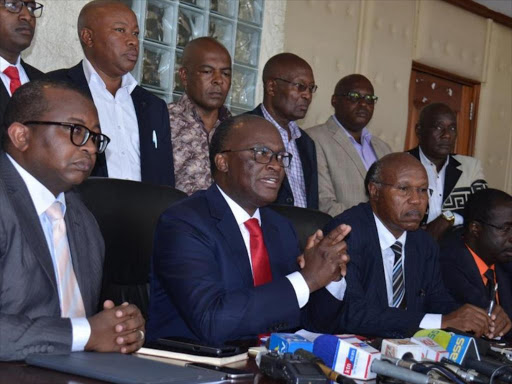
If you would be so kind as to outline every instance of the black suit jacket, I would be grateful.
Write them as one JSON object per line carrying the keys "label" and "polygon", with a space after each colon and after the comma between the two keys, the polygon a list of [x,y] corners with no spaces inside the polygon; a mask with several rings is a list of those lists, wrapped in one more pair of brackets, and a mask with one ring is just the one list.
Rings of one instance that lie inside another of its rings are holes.
{"label": "black suit jacket", "polygon": [[[304,130],[300,129],[301,133],[301,137],[296,140],[297,147],[302,165],[306,191],[307,208],[315,209],[319,209],[318,184],[318,180],[317,163],[315,143]],[[277,197],[276,204],[294,205],[294,197],[287,177],[285,177]],[[264,117],[260,104],[254,110],[245,113]]]}
{"label": "black suit jacket", "polygon": [[353,228],[346,239],[350,261],[347,265],[347,287],[344,299],[345,307],[340,316],[341,322],[337,332],[353,333],[396,338],[406,337],[418,329],[420,323],[426,313],[446,314],[457,308],[457,304],[444,287],[439,267],[439,247],[424,230],[408,231],[405,246],[405,277],[407,310],[389,308],[382,256],[375,219],[369,203],[362,203],[343,212],[326,225],[324,233],[328,233],[341,223],[348,224]]}
{"label": "black suit jacket", "polygon": [[[153,184],[167,185],[174,187],[175,183],[169,117],[165,102],[139,86],[136,86],[131,95],[135,107],[139,129],[140,149],[141,181]],[[83,69],[82,61],[72,68],[59,70],[47,73],[48,77],[73,83],[91,95],[90,90]],[[91,176],[108,177],[107,167],[105,155],[103,154],[98,156],[95,167]],[[153,131],[157,137],[157,149],[153,141]]]}
{"label": "black suit jacket", "polygon": [[[4,116],[8,101],[10,100],[10,96],[4,84],[0,80],[0,129],[3,124]],[[23,67],[27,75],[30,80],[35,80],[44,76],[44,73],[33,67],[21,60],[21,64]]]}
{"label": "black suit jacket", "polygon": [[[477,266],[469,250],[465,245],[463,237],[463,229],[460,228],[447,235],[441,244],[441,253],[440,262],[444,283],[455,299],[461,303],[469,303],[487,310],[489,303],[489,293],[484,285]],[[499,303],[503,308],[509,317],[512,318],[512,262],[501,264],[495,264],[496,279],[499,284],[498,295],[499,293]]]}

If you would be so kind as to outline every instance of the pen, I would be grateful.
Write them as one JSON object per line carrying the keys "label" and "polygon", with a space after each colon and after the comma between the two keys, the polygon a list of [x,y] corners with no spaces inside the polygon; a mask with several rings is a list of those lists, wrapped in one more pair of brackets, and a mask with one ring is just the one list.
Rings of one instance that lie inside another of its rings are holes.
{"label": "pen", "polygon": [[490,317],[494,308],[496,300],[496,295],[498,288],[498,283],[495,283],[495,284],[491,291],[490,297],[490,301],[488,309],[488,316]]}
{"label": "pen", "polygon": [[154,131],[153,129],[152,138],[155,148],[156,149],[158,148],[157,137],[155,129]]}

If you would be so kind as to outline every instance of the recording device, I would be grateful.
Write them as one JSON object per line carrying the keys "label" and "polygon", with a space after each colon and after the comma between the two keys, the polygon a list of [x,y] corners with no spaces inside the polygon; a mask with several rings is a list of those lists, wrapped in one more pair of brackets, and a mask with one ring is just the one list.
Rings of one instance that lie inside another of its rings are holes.
{"label": "recording device", "polygon": [[199,343],[199,342],[183,338],[158,338],[156,341],[147,343],[143,346],[150,348],[165,350],[176,352],[201,356],[214,357],[227,357],[232,356],[246,352],[248,350],[241,347],[235,346],[227,346],[229,345],[215,347]]}
{"label": "recording device", "polygon": [[288,384],[329,384],[329,381],[324,374],[318,365],[297,355],[293,355],[289,353],[281,354],[274,352],[270,352],[261,356],[259,368],[262,373],[274,379],[283,380]]}
{"label": "recording device", "polygon": [[221,379],[226,380],[234,379],[233,380],[247,379],[251,379],[254,377],[254,373],[247,371],[239,369],[228,367],[222,366],[218,366],[202,363],[187,363],[186,366],[193,367],[213,371],[220,372],[226,375]]}

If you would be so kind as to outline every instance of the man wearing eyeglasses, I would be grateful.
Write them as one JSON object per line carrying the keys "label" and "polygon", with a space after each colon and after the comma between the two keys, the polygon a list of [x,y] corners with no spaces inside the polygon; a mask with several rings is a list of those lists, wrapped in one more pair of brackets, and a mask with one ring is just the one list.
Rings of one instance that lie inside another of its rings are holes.
{"label": "man wearing eyeglasses", "polygon": [[299,127],[295,121],[305,117],[313,96],[317,89],[311,67],[305,60],[292,53],[281,53],[270,58],[263,69],[263,84],[264,88],[263,103],[259,105],[252,111],[247,113],[260,116],[271,122],[278,129],[287,151],[293,155],[290,167],[286,169],[286,175],[275,203],[318,209],[318,180],[315,144],[308,134]]}
{"label": "man wearing eyeglasses", "polygon": [[5,109],[10,98],[16,89],[23,84],[35,79],[40,78],[43,74],[42,72],[24,62],[20,57],[21,52],[29,47],[33,38],[36,24],[36,19],[42,15],[43,5],[32,1],[10,0],[0,0],[0,77],[2,81],[0,85],[0,127],[2,126]]}
{"label": "man wearing eyeglasses", "polygon": [[210,147],[210,155],[214,184],[205,191],[199,191],[168,209],[161,217],[157,226],[152,264],[148,335],[148,340],[166,336],[183,337],[214,345],[222,344],[229,340],[256,338],[258,334],[277,332],[302,326],[315,328],[316,320],[324,317],[324,312],[315,311],[314,306],[322,300],[337,301],[344,289],[344,282],[331,282],[344,274],[348,257],[343,239],[351,229],[343,225],[334,229],[327,238],[320,231],[311,236],[303,256],[306,265],[300,270],[296,260],[300,254],[297,237],[290,222],[266,206],[274,201],[292,159],[274,126],[261,117],[242,115],[222,122],[213,135]]}
{"label": "man wearing eyeglasses", "polygon": [[448,105],[441,103],[432,103],[423,108],[420,114],[416,129],[419,145],[408,152],[421,161],[427,171],[430,188],[433,192],[429,199],[428,213],[424,219],[426,230],[438,241],[451,227],[462,225],[464,221],[463,216],[464,205],[470,195],[479,190],[487,187],[480,161],[472,157],[453,154],[457,136],[457,120],[455,114]]}
{"label": "man wearing eyeglasses", "polygon": [[464,227],[456,229],[445,237],[441,243],[440,262],[445,285],[450,292],[458,301],[472,304],[482,308],[487,311],[492,300],[506,322],[510,323],[512,312],[512,196],[502,191],[494,189],[483,189],[470,196],[464,208]]}
{"label": "man wearing eyeglasses", "polygon": [[376,136],[371,134],[367,127],[373,116],[374,108],[378,98],[374,93],[374,89],[371,83],[365,76],[358,74],[352,74],[343,78],[337,83],[331,99],[331,104],[334,108],[335,112],[325,123],[308,129],[308,134],[315,140],[318,164],[319,192],[319,203],[320,209],[334,216],[359,203],[367,201],[364,185],[364,179],[369,168],[376,160],[391,152],[389,145]]}
{"label": "man wearing eyeglasses", "polygon": [[365,180],[365,186],[369,195],[369,201],[348,209],[328,223],[324,231],[326,233],[343,223],[352,227],[350,235],[346,240],[351,260],[347,267],[346,279],[347,287],[344,297],[344,306],[337,331],[342,332],[396,338],[410,337],[418,328],[435,329],[451,327],[464,331],[473,331],[478,336],[483,334],[492,337],[505,334],[510,328],[510,322],[505,322],[498,307],[488,316],[487,311],[469,304],[459,305],[448,292],[443,283],[439,265],[439,251],[437,243],[419,227],[428,203],[428,180],[426,172],[421,163],[408,153],[393,153],[385,156],[370,167]]}
{"label": "man wearing eyeglasses", "polygon": [[109,299],[103,303],[103,310],[98,312],[104,253],[103,240],[96,221],[72,188],[85,180],[92,171],[97,155],[106,149],[109,139],[101,133],[97,112],[90,97],[70,84],[44,80],[35,80],[20,87],[9,101],[5,119],[5,129],[1,129],[0,179],[0,360],[22,360],[32,353],[66,353],[85,350],[89,351],[130,353],[141,347],[144,340],[144,319],[136,306],[126,303],[116,306]]}
{"label": "man wearing eyeglasses", "polygon": [[97,108],[102,129],[113,140],[104,154],[100,155],[92,174],[96,176],[126,179],[154,184],[168,185],[174,187],[174,173],[168,112],[164,101],[139,86],[131,73],[139,57],[139,29],[136,16],[130,8],[120,1],[95,0],[88,3],[83,7],[78,18],[77,28],[85,59],[72,68],[58,70],[47,74],[52,78],[72,82],[91,95]]}

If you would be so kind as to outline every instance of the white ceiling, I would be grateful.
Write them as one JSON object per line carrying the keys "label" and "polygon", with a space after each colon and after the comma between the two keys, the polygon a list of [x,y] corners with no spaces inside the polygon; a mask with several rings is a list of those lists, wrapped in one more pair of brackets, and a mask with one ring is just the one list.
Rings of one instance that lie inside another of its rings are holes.
{"label": "white ceiling", "polygon": [[490,9],[494,11],[499,12],[506,15],[510,17],[512,17],[512,0],[472,0],[480,4],[485,6]]}

